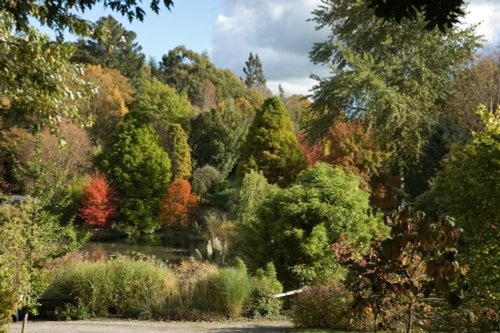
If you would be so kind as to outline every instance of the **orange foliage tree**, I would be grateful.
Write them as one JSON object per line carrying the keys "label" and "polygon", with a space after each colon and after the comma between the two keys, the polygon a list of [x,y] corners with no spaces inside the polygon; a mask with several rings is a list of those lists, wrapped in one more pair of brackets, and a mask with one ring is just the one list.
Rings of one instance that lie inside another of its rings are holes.
{"label": "orange foliage tree", "polygon": [[186,179],[177,179],[168,186],[161,209],[160,216],[160,221],[164,227],[171,227],[181,229],[187,228],[193,222],[198,218],[199,212],[199,202],[197,196],[192,190],[191,184]]}
{"label": "orange foliage tree", "polygon": [[98,172],[94,173],[90,182],[85,191],[85,195],[83,201],[83,206],[80,210],[80,216],[84,221],[86,225],[105,229],[110,227],[112,219],[117,216],[117,205],[114,196],[114,192],[110,186],[106,178],[103,174]]}

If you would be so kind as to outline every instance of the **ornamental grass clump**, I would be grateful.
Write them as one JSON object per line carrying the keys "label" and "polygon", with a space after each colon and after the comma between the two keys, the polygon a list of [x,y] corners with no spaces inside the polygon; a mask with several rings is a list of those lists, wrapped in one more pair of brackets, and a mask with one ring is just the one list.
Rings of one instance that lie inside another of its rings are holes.
{"label": "ornamental grass clump", "polygon": [[113,315],[129,318],[147,318],[159,314],[167,301],[176,295],[176,282],[174,274],[164,266],[151,260],[135,260],[124,257],[118,257],[108,261],[86,262],[77,262],[60,268],[55,271],[48,290],[44,297],[56,303],[54,314],[61,314],[63,319],[74,319],[71,314],[78,313],[81,318],[86,312],[89,316],[100,317]]}

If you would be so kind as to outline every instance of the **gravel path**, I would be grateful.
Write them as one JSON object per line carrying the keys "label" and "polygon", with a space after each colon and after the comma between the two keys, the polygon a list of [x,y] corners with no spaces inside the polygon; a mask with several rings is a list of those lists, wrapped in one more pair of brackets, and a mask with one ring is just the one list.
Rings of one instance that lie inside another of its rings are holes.
{"label": "gravel path", "polygon": [[[291,323],[287,321],[223,322],[201,322],[197,323],[187,322],[164,322],[142,321],[110,320],[87,320],[85,321],[70,321],[66,322],[58,321],[38,321],[29,322],[26,331],[29,333],[175,333],[199,333],[203,332],[218,333],[257,333],[288,332],[290,327],[292,327]],[[11,333],[19,333],[21,330],[21,323],[14,323],[11,328]]]}

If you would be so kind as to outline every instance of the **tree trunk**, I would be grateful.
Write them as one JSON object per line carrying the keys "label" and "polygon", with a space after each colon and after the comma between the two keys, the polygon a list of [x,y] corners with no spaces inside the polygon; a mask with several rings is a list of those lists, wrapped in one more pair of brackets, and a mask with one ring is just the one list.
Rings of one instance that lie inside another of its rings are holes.
{"label": "tree trunk", "polygon": [[21,331],[21,333],[25,333],[26,325],[27,327],[28,315],[28,310],[26,309],[24,314],[23,319]]}

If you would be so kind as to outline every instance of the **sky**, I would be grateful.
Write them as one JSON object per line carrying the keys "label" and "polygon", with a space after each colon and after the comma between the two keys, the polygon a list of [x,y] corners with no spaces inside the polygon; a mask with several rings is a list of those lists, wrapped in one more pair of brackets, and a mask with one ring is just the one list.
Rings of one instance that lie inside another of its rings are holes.
{"label": "sky", "polygon": [[[165,9],[161,10],[159,15],[148,12],[144,22],[135,21],[131,23],[119,15],[98,6],[81,16],[93,22],[103,15],[112,15],[128,29],[136,32],[138,41],[147,56],[160,60],[163,54],[180,45],[184,45],[189,49],[199,52],[207,52],[210,58],[218,67],[231,69],[239,76],[243,76],[242,70],[250,52],[258,54],[263,64],[268,87],[276,93],[280,83],[287,94],[307,94],[315,82],[308,77],[312,74],[327,75],[327,69],[309,63],[308,53],[314,42],[325,39],[326,31],[315,31],[314,23],[306,21],[311,17],[311,11],[320,4],[321,0],[174,0],[174,7],[169,11]],[[500,45],[500,0],[469,0],[468,13],[463,24],[479,23],[478,34],[483,35],[485,40],[490,47]]]}

